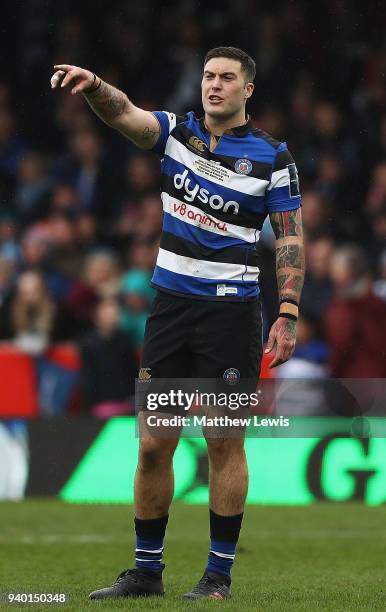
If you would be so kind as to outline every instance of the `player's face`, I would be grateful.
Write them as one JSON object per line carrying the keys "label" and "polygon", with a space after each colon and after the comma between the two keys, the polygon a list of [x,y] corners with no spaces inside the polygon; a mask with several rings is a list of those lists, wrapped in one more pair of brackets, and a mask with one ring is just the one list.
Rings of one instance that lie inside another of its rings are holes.
{"label": "player's face", "polygon": [[218,119],[226,119],[238,113],[244,106],[247,98],[251,97],[254,85],[246,82],[246,78],[239,61],[227,58],[220,58],[210,59],[205,65],[202,82],[202,102],[205,113]]}

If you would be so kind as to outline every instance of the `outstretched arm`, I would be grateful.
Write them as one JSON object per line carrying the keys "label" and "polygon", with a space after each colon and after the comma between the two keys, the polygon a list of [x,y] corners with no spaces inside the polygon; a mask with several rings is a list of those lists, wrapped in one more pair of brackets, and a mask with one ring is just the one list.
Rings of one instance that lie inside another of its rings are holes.
{"label": "outstretched arm", "polygon": [[150,112],[136,107],[122,91],[105,82],[90,71],[76,66],[63,64],[54,66],[55,72],[51,79],[51,88],[71,86],[71,94],[82,93],[92,110],[108,125],[119,131],[141,148],[150,150],[156,143],[160,133],[160,128],[157,118]]}
{"label": "outstretched arm", "polygon": [[296,325],[299,303],[304,280],[305,269],[301,209],[271,213],[270,220],[276,239],[276,267],[280,307],[279,317],[271,328],[265,353],[270,352],[276,344],[276,354],[269,367],[274,367],[283,363],[290,358],[294,350],[296,342]]}

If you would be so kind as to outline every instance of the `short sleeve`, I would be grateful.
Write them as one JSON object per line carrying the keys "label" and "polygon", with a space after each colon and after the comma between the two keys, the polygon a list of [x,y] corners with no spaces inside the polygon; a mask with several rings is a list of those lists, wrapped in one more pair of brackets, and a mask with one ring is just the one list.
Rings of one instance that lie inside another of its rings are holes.
{"label": "short sleeve", "polygon": [[156,118],[160,126],[160,135],[157,141],[152,150],[156,152],[161,156],[163,156],[165,151],[166,144],[170,133],[174,128],[176,126],[177,118],[175,114],[164,111],[153,111],[153,114]]}
{"label": "short sleeve", "polygon": [[266,192],[266,207],[269,213],[276,212],[280,212],[297,209],[301,206],[301,200],[298,174],[295,162],[290,152],[288,151],[286,143],[281,143],[277,150],[272,172],[271,179]]}

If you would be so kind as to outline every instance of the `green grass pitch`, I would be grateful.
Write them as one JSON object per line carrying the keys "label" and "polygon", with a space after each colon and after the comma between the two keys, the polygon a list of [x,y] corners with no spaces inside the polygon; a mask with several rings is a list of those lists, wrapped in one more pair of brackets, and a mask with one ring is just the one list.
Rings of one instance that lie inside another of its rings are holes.
{"label": "green grass pitch", "polygon": [[88,593],[94,589],[109,585],[120,571],[133,565],[132,509],[117,505],[69,505],[53,499],[35,499],[18,503],[0,502],[0,592],[66,593],[71,601],[67,604],[0,604],[0,609],[35,610],[62,609],[67,611],[131,609],[192,610],[212,610],[219,607],[225,610],[307,611],[322,610],[341,611],[386,609],[386,511],[384,507],[368,507],[353,504],[319,505],[304,507],[279,507],[251,506],[247,508],[233,575],[233,597],[230,601],[185,602],[179,597],[200,578],[206,562],[208,543],[208,512],[206,507],[173,504],[166,541],[165,598],[89,602]]}

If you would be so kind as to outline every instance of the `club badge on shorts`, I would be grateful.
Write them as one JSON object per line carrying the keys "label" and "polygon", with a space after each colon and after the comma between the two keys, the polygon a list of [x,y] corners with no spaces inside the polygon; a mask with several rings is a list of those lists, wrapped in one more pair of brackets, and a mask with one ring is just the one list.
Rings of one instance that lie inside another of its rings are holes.
{"label": "club badge on shorts", "polygon": [[226,383],[230,385],[234,385],[238,383],[240,379],[240,373],[237,369],[233,368],[228,368],[223,374],[223,379]]}
{"label": "club badge on shorts", "polygon": [[247,175],[252,171],[252,164],[249,159],[243,158],[242,159],[238,159],[235,163],[235,170],[238,174]]}

